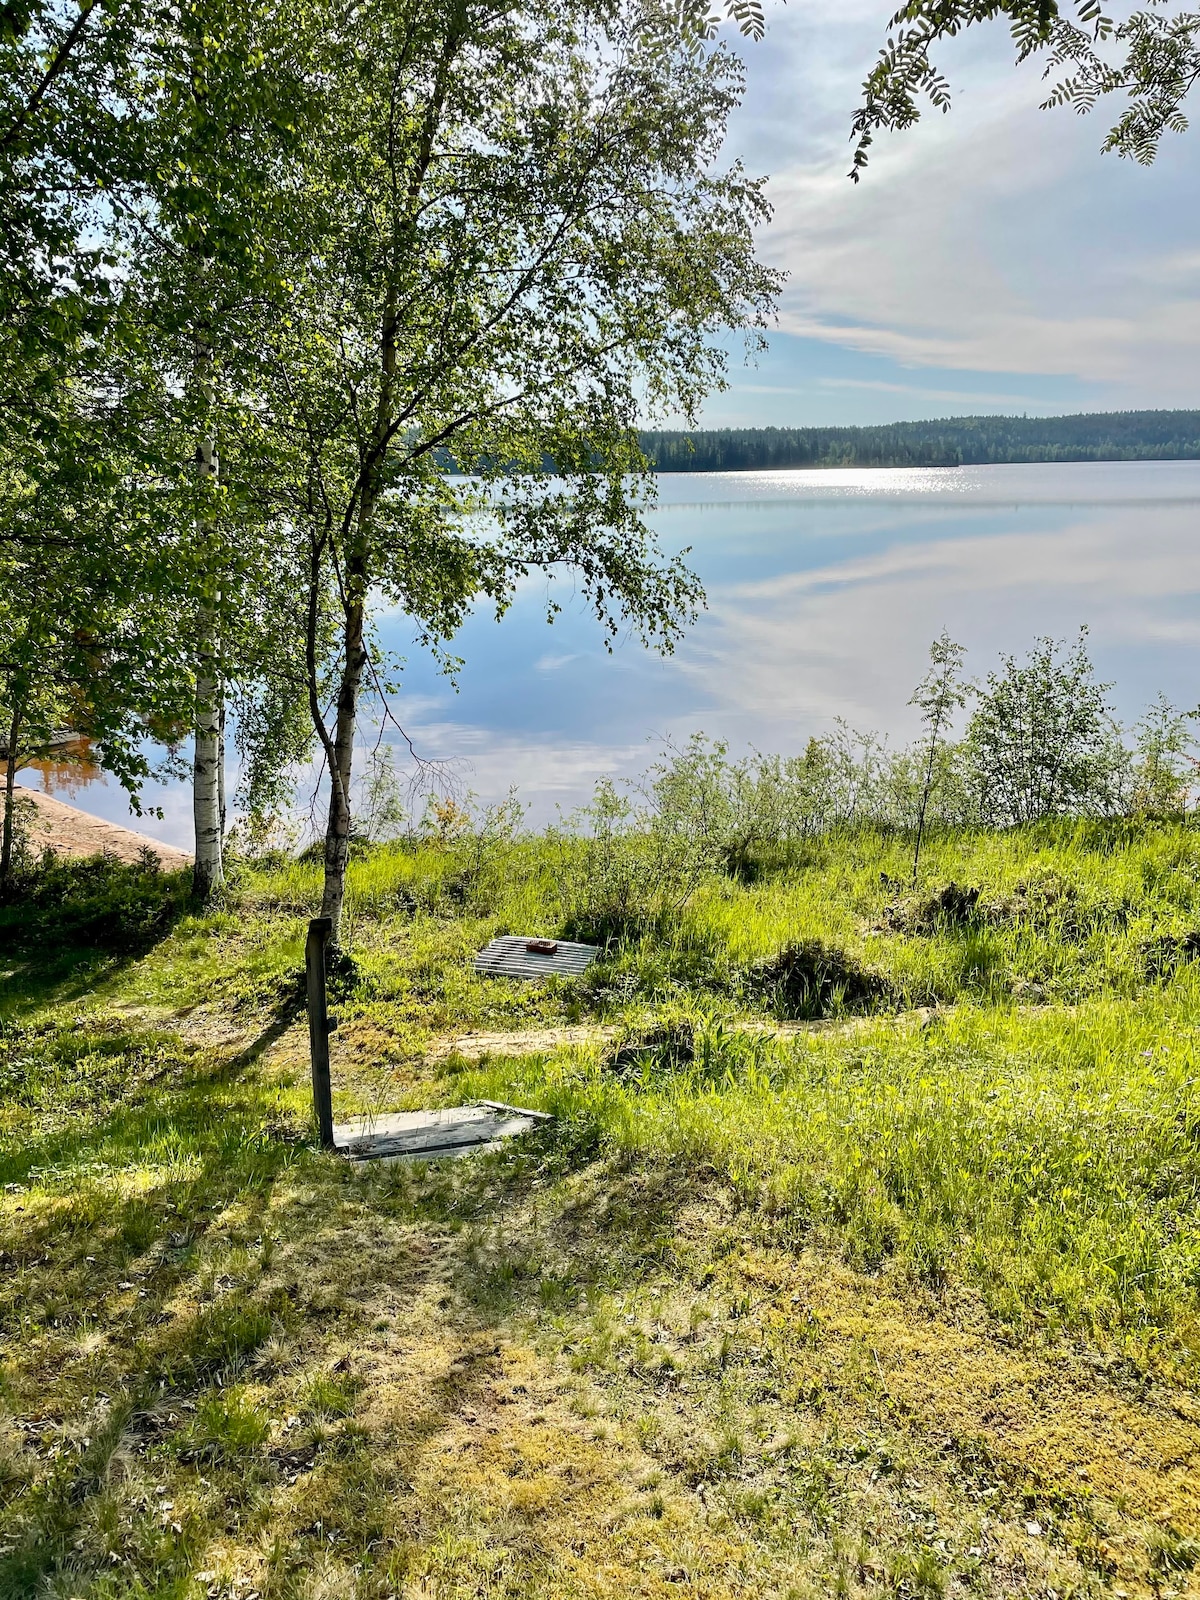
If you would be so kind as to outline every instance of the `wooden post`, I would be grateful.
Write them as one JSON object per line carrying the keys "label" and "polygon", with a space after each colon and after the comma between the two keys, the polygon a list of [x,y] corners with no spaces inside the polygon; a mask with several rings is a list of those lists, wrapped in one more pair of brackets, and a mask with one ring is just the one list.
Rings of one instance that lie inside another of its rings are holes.
{"label": "wooden post", "polygon": [[310,921],[306,945],[307,1008],[308,1012],[314,1109],[322,1148],[334,1149],[329,1048],[328,1038],[331,1027],[327,1006],[325,951],[332,929],[331,918],[315,918]]}

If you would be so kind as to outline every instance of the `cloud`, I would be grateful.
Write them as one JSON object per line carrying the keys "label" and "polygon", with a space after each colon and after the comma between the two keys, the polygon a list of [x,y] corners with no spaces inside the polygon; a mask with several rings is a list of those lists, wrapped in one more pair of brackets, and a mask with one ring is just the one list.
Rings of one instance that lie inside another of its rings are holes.
{"label": "cloud", "polygon": [[[944,55],[957,95],[950,116],[928,115],[917,129],[877,138],[864,183],[847,183],[847,137],[862,78],[885,35],[886,12],[874,7],[819,4],[775,31],[760,55],[746,49],[755,105],[736,133],[751,165],[769,171],[775,219],[762,235],[763,253],[790,273],[778,324],[787,333],[911,368],[923,367],[1062,378],[1103,386],[1116,405],[1200,405],[1200,183],[1189,138],[1167,141],[1157,164],[1147,171],[1098,152],[1116,102],[1084,118],[1036,109],[1044,89],[1036,71],[1015,71],[1004,29],[980,29]],[[1002,395],[993,403],[1023,405]]]}
{"label": "cloud", "polygon": [[494,802],[515,788],[534,822],[551,821],[559,809],[569,810],[587,799],[600,777],[637,774],[648,763],[651,740],[609,744],[584,740],[564,740],[557,736],[504,737],[481,725],[447,722],[419,726],[414,738],[425,760],[444,764],[440,778],[455,790],[476,793],[484,803]]}
{"label": "cloud", "polygon": [[816,381],[821,388],[844,389],[917,396],[925,400],[959,405],[970,404],[985,406],[1021,407],[1025,409],[1037,409],[1041,403],[1035,396],[939,389],[877,379],[856,379],[832,377],[822,377]]}

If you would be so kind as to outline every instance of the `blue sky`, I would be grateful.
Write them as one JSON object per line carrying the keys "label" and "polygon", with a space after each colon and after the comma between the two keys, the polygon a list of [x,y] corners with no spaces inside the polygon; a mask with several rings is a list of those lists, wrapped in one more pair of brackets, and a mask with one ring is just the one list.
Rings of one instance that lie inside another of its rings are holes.
{"label": "blue sky", "polygon": [[734,345],[728,392],[710,398],[702,418],[710,426],[866,422],[996,411],[1038,413],[1200,405],[1200,132],[1168,137],[1155,166],[1147,170],[1100,152],[1109,106],[1087,116],[1037,109],[1045,90],[1039,65],[1015,69],[1007,31],[995,24],[943,46],[939,59],[956,92],[950,116],[928,114],[914,131],[878,137],[864,183],[848,183],[850,122],[863,78],[883,39],[896,0],[771,0],[766,41],[735,43],[747,65],[747,92],[726,148],[753,172],[767,174],[776,215],[761,237],[762,254],[789,274],[767,355],[748,370]]}

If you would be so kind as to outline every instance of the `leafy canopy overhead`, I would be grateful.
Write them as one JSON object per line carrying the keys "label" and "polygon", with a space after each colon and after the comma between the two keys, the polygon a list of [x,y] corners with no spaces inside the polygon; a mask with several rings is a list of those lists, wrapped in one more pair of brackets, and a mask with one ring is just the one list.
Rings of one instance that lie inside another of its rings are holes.
{"label": "leafy canopy overhead", "polygon": [[[264,322],[258,367],[246,377],[271,445],[265,471],[277,488],[276,528],[306,580],[305,648],[310,718],[331,776],[323,913],[337,925],[351,825],[350,794],[360,695],[394,682],[397,668],[377,647],[371,618],[381,603],[407,615],[418,643],[443,651],[477,602],[503,612],[532,574],[567,574],[610,638],[627,622],[647,642],[668,649],[701,599],[683,559],[662,554],[642,513],[654,487],[635,435],[639,412],[694,414],[704,395],[724,381],[720,332],[741,328],[756,345],[780,283],[755,257],[755,231],[770,215],[760,184],[735,163],[717,166],[727,120],[742,91],[741,68],[733,54],[682,30],[670,0],[447,0],[368,0],[335,26],[311,27],[297,4],[310,106],[294,157],[280,162],[277,179],[300,203],[260,207],[263,237],[286,265],[287,290]],[[339,632],[332,708],[318,683],[321,623],[330,612]]]}
{"label": "leafy canopy overhead", "polygon": [[[1056,0],[909,0],[891,18],[889,37],[864,85],[863,100],[853,122],[855,149],[850,178],[859,181],[876,131],[906,129],[920,120],[922,98],[944,113],[951,108],[950,84],[930,58],[933,47],[978,23],[1005,18],[1009,23],[1019,63],[1045,52],[1045,76],[1056,80],[1042,107],[1069,106],[1084,115],[1105,95],[1125,95],[1129,102],[1110,129],[1102,147],[1143,164],[1153,163],[1163,133],[1187,131],[1188,121],[1182,106],[1200,78],[1200,11],[1183,9],[1167,0],[1149,0],[1149,8],[1110,16],[1101,0],[1074,0],[1061,6]],[[724,0],[716,11],[707,0],[679,0],[680,23],[697,37],[710,37],[725,18],[747,36],[760,40],[766,31],[762,0]]]}
{"label": "leafy canopy overhead", "polygon": [[951,107],[950,84],[930,59],[933,47],[976,23],[1008,18],[1019,62],[1045,54],[1045,77],[1055,81],[1042,107],[1069,106],[1081,114],[1091,111],[1103,96],[1124,95],[1128,102],[1108,133],[1102,147],[1146,165],[1154,161],[1162,134],[1187,130],[1184,102],[1200,78],[1200,12],[1182,9],[1166,0],[1151,0],[1151,9],[1134,10],[1123,17],[1110,16],[1099,0],[1076,0],[1060,6],[1055,0],[910,0],[892,17],[890,36],[864,86],[863,100],[852,124],[856,143],[851,176],[856,182],[867,163],[869,149],[876,131],[908,128],[920,119],[922,98],[944,113]]}
{"label": "leafy canopy overhead", "polygon": [[[721,12],[713,10],[708,0],[675,0],[676,20],[683,34],[697,40],[713,38],[722,20]],[[742,35],[761,41],[765,32],[765,16],[761,0],[723,0],[722,9],[726,17],[737,26]]]}

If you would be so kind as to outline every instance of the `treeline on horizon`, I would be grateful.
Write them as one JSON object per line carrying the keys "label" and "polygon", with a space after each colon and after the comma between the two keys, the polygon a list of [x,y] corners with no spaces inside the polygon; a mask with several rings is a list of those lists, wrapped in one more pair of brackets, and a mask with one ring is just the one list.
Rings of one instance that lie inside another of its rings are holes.
{"label": "treeline on horizon", "polygon": [[688,431],[642,431],[639,436],[642,448],[658,472],[713,472],[808,467],[868,467],[949,466],[1048,462],[1200,459],[1200,410],[1158,410],[1048,417],[978,416],[866,426],[795,428],[774,427]]}

